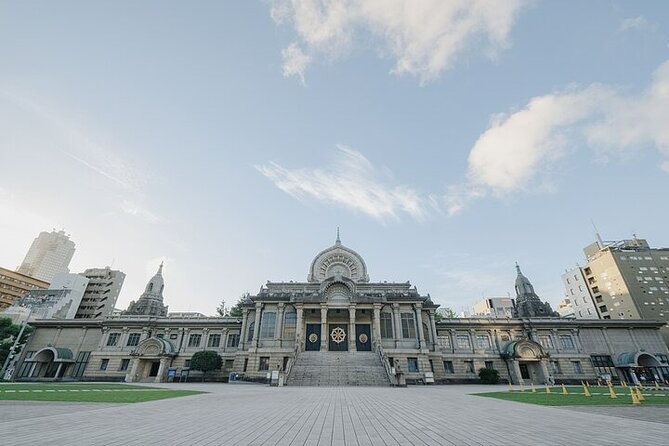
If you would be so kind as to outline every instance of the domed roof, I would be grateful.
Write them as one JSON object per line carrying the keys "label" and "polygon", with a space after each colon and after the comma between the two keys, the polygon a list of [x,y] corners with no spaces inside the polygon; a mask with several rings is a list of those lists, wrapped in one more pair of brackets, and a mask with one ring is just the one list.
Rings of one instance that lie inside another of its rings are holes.
{"label": "domed roof", "polygon": [[339,231],[337,231],[337,238],[334,245],[320,252],[313,260],[307,278],[308,282],[320,283],[329,278],[338,276],[347,278],[355,282],[369,282],[369,278],[366,265],[363,259],[358,253],[351,249],[342,245],[339,235]]}

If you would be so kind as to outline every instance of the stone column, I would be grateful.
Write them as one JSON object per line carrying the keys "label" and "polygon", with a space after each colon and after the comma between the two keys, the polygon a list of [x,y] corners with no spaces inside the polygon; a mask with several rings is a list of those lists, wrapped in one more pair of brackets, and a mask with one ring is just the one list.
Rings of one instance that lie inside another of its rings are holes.
{"label": "stone column", "polygon": [[219,349],[221,349],[224,351],[226,350],[228,342],[229,330],[228,328],[223,328],[221,338],[221,344],[219,345]]}
{"label": "stone column", "polygon": [[247,333],[246,333],[248,325],[248,316],[249,312],[248,308],[243,308],[242,311],[242,323],[240,335],[239,347],[241,350],[245,350]]}
{"label": "stone column", "polygon": [[545,385],[546,384],[551,384],[551,375],[548,366],[548,360],[543,358],[540,362],[540,366],[543,376]]}
{"label": "stone column", "polygon": [[451,352],[453,354],[455,354],[456,345],[457,339],[456,334],[456,330],[452,328],[449,331],[450,340]]}
{"label": "stone column", "polygon": [[327,323],[327,307],[324,303],[321,306],[321,351],[328,351],[328,341],[329,337]]}
{"label": "stone column", "polygon": [[432,338],[432,350],[435,351],[437,350],[437,341],[438,335],[436,327],[435,314],[435,310],[433,309],[428,313],[431,332]]}
{"label": "stone column", "polygon": [[63,364],[61,361],[58,365],[57,370],[55,375],[54,380],[58,380],[62,378],[59,376],[61,372]]}
{"label": "stone column", "polygon": [[522,377],[518,361],[514,359],[513,361],[512,359],[512,371],[514,373],[512,374],[516,376],[511,378],[514,384],[524,384],[524,381]]}
{"label": "stone column", "polygon": [[477,343],[476,334],[476,330],[474,329],[470,329],[469,332],[471,351],[474,354],[476,354]]}
{"label": "stone column", "polygon": [[348,351],[356,351],[356,329],[355,331],[356,323],[356,309],[355,305],[349,308],[349,318]]}
{"label": "stone column", "polygon": [[[98,346],[98,350],[102,350],[106,345],[108,338],[109,331],[110,331],[109,327],[103,327],[102,330],[102,336]],[[117,347],[119,342],[120,343],[121,339],[120,338],[118,341],[117,339]]]}
{"label": "stone column", "polygon": [[129,331],[129,327],[123,327],[122,329],[122,333],[120,337],[119,342],[117,345],[118,350],[122,350],[126,345],[128,340]]}
{"label": "stone column", "polygon": [[557,354],[561,353],[560,346],[560,341],[559,337],[557,333],[557,329],[552,329],[550,335],[553,339],[554,347]]}
{"label": "stone column", "polygon": [[399,344],[402,337],[402,329],[401,324],[400,309],[399,304],[395,303],[393,305],[394,325],[394,329],[395,347],[399,349]]}
{"label": "stone column", "polygon": [[137,381],[139,377],[138,376],[138,371],[140,360],[139,358],[135,357],[132,361],[132,365],[130,369],[130,373],[126,374],[125,382],[131,383]]}
{"label": "stone column", "polygon": [[275,332],[274,339],[279,341],[278,342],[279,347],[283,346],[282,345],[283,328],[284,322],[284,318],[285,304],[282,302],[278,304],[277,317],[277,322],[275,328]]}
{"label": "stone column", "polygon": [[304,350],[303,334],[304,333],[303,320],[303,308],[301,304],[295,304],[297,316],[296,319],[296,337],[295,341],[298,348],[300,352]]}
{"label": "stone column", "polygon": [[164,381],[163,376],[165,374],[165,370],[167,365],[167,358],[161,358],[159,367],[157,375],[154,380],[156,383]]}
{"label": "stone column", "polygon": [[256,303],[255,312],[255,319],[253,336],[252,347],[257,349],[258,343],[260,328],[261,318],[262,307],[262,303]]}
{"label": "stone column", "polygon": [[414,305],[416,317],[417,332],[418,345],[419,349],[423,349],[426,345],[424,334],[422,322],[422,304],[416,303]]}
{"label": "stone column", "polygon": [[380,345],[381,343],[380,319],[381,305],[379,304],[374,304],[373,313],[373,342]]}
{"label": "stone column", "polygon": [[[206,328],[203,328],[202,339],[202,343],[201,341],[200,348],[201,350],[205,350],[208,346],[209,339],[208,338],[209,332],[209,328],[204,327]],[[162,363],[161,361],[161,365],[162,367]]]}

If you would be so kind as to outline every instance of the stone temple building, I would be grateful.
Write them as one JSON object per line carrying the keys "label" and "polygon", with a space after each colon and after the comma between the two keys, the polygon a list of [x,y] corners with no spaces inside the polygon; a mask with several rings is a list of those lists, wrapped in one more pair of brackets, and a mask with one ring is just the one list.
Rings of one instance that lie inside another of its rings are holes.
{"label": "stone temple building", "polygon": [[158,271],[148,283],[144,292],[137,301],[131,302],[125,314],[132,315],[141,315],[161,317],[167,316],[168,310],[168,306],[164,305],[163,300],[164,280],[162,275],[163,263],[161,262]]}
{"label": "stone temple building", "polygon": [[633,320],[577,320],[552,317],[553,311],[537,297],[529,280],[518,270],[517,295],[523,305],[518,314],[530,317],[501,318],[437,319],[437,304],[409,282],[372,282],[363,257],[342,244],[338,236],[335,244],[319,252],[310,264],[306,281],[268,282],[243,302],[241,318],[203,317],[166,317],[162,300],[162,267],[151,280],[142,296],[127,313],[98,320],[43,320],[33,323],[36,329],[19,360],[14,377],[19,380],[99,380],[139,382],[197,378],[200,373],[189,368],[193,353],[212,349],[223,358],[223,368],[212,378],[224,381],[232,373],[245,380],[264,380],[275,371],[289,385],[389,385],[397,383],[400,376],[408,383],[475,383],[480,368],[496,368],[504,382],[565,383],[602,378],[632,382],[645,379],[669,380],[669,352],[659,333],[662,322]]}
{"label": "stone temple building", "polygon": [[523,275],[518,264],[516,263],[517,276],[515,284],[516,297],[515,304],[515,316],[523,318],[540,317],[559,317],[558,313],[553,311],[549,303],[543,302],[535,292],[533,286],[527,277]]}

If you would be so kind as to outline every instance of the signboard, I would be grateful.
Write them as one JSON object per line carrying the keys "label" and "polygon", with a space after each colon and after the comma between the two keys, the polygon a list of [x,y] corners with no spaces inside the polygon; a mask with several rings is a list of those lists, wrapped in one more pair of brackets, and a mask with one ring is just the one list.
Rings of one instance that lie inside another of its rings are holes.
{"label": "signboard", "polygon": [[174,368],[169,368],[167,374],[168,378],[172,378],[176,377],[176,369]]}

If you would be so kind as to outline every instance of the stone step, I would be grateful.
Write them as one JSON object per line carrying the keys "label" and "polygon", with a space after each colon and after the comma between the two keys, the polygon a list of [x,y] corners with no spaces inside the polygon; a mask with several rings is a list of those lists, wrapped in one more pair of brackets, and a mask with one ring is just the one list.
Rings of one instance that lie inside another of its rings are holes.
{"label": "stone step", "polygon": [[389,382],[386,372],[377,354],[373,352],[302,352],[296,359],[287,381],[287,385],[300,386],[388,386]]}

